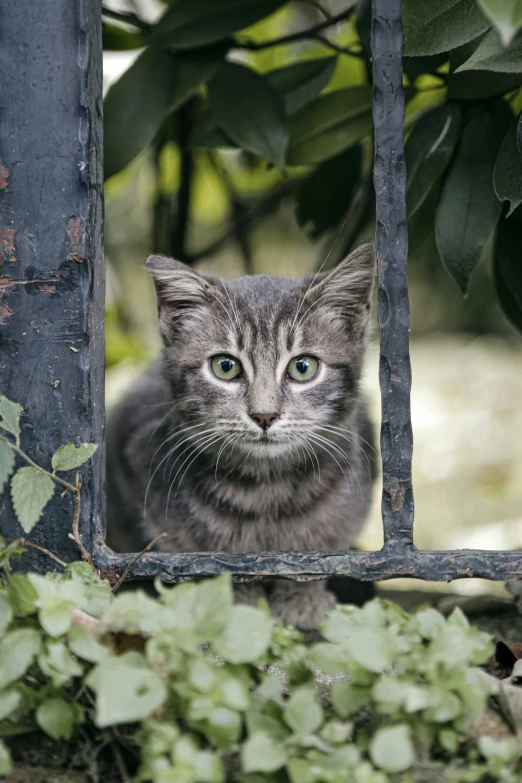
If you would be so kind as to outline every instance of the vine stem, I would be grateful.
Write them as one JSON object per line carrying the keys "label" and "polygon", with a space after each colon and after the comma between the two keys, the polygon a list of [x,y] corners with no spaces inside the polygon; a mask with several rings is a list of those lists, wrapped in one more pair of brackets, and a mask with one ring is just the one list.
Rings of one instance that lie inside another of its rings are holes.
{"label": "vine stem", "polygon": [[15,539],[9,538],[5,538],[4,540],[10,543],[18,542],[22,546],[31,548],[36,550],[44,554],[55,561],[64,568],[69,564],[62,560],[54,554],[49,550],[43,547],[33,543],[24,538]]}
{"label": "vine stem", "polygon": [[145,554],[161,539],[167,536],[167,533],[163,532],[157,536],[151,541],[147,545],[143,550],[134,557],[125,569],[120,577],[113,587],[112,590],[113,593],[117,591],[126,578],[137,561]]}
{"label": "vine stem", "polygon": [[55,482],[60,484],[70,491],[75,492],[77,491],[75,486],[57,476],[56,474],[46,470],[33,461],[19,446],[6,439],[6,441],[16,453],[24,459],[29,465],[50,477]]}
{"label": "vine stem", "polygon": [[81,506],[81,500],[80,491],[82,484],[82,478],[79,472],[76,475],[76,479],[74,487],[73,486],[75,507],[72,525],[72,533],[69,533],[69,537],[74,541],[82,556],[82,559],[92,566],[92,560],[89,553],[84,546],[82,537],[79,531],[79,522]]}

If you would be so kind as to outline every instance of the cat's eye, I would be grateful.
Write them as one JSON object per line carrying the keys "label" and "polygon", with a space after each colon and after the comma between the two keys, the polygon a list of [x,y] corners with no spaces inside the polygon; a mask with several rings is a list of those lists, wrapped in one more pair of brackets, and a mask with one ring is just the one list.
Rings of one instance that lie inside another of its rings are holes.
{"label": "cat's eye", "polygon": [[299,382],[311,380],[316,374],[318,370],[319,364],[318,360],[311,356],[304,355],[293,358],[288,365],[287,372],[289,378]]}
{"label": "cat's eye", "polygon": [[210,361],[212,371],[216,377],[222,380],[235,380],[241,377],[243,370],[242,366],[239,360],[229,355],[224,354],[215,356]]}

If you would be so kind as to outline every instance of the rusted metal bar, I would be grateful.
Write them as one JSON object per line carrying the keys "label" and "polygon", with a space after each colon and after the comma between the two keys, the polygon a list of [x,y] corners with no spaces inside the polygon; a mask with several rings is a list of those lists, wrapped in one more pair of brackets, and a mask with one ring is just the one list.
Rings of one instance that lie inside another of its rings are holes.
{"label": "rusted metal bar", "polygon": [[381,445],[383,476],[382,513],[385,550],[405,552],[413,547],[413,525],[414,509],[411,466],[413,442],[410,409],[411,370],[409,352],[409,300],[407,282],[408,239],[406,225],[406,170],[404,154],[404,93],[402,83],[402,47],[401,0],[373,0],[372,33],[373,75],[373,114],[375,134],[374,181],[376,196],[376,247],[378,263],[378,315],[380,331],[380,352],[379,375],[382,403]]}
{"label": "rusted metal bar", "polygon": [[[0,393],[23,405],[22,446],[39,465],[49,465],[51,453],[63,443],[85,441],[102,442],[104,419],[104,277],[102,247],[102,73],[101,8],[100,0],[18,0],[5,4],[1,23],[0,72],[0,309]],[[66,560],[77,559],[77,550],[67,536],[71,525],[73,498],[65,502],[57,493],[45,511],[46,522],[36,525],[31,540]],[[104,498],[104,461],[102,447],[93,460],[82,468],[83,480],[81,526],[86,545],[92,547],[92,523],[101,529]],[[0,496],[1,533],[12,538],[22,535],[7,492]],[[24,555],[22,568],[48,569],[53,562],[32,549]]]}

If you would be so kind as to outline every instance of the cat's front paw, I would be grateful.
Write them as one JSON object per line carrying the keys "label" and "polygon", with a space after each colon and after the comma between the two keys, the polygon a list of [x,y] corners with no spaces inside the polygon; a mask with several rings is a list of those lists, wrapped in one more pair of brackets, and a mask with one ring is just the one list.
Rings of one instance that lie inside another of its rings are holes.
{"label": "cat's front paw", "polygon": [[287,624],[291,624],[302,630],[311,630],[316,628],[336,605],[336,597],[326,589],[326,582],[314,582],[306,584],[284,581],[277,581],[270,598],[273,614]]}

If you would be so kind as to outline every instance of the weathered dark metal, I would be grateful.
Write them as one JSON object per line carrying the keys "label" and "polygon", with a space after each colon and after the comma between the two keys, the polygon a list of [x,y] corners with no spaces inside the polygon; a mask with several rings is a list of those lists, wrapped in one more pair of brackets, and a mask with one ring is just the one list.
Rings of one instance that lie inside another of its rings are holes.
{"label": "weathered dark metal", "polygon": [[[102,443],[104,420],[104,276],[102,246],[102,72],[101,3],[97,0],[18,0],[2,3],[0,57],[0,393],[23,405],[22,446],[39,465],[49,465],[51,453],[63,443],[85,441]],[[68,560],[78,557],[69,536],[73,499],[62,500],[58,492],[46,509],[47,524],[39,523],[30,539]],[[101,526],[104,497],[104,461],[102,447],[92,462],[82,468],[83,481],[81,526],[86,545],[92,547],[92,525]],[[1,528],[4,536],[23,536],[6,493],[0,497]],[[23,567],[49,569],[53,562],[33,550],[24,554]]]}

